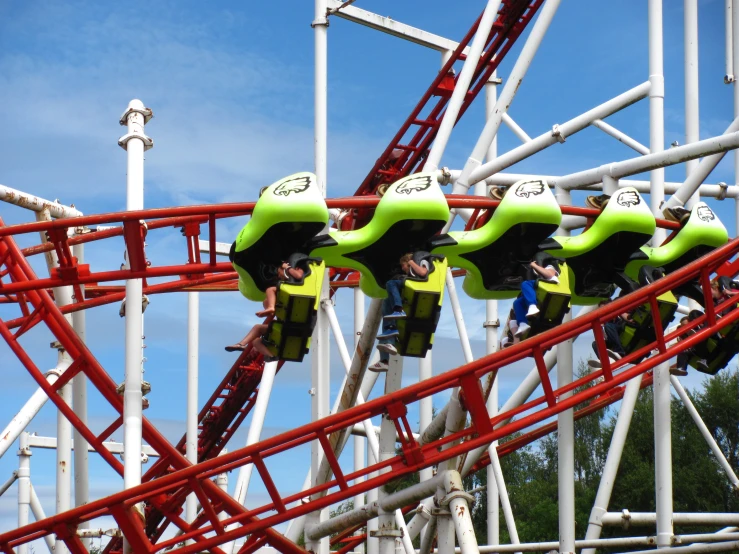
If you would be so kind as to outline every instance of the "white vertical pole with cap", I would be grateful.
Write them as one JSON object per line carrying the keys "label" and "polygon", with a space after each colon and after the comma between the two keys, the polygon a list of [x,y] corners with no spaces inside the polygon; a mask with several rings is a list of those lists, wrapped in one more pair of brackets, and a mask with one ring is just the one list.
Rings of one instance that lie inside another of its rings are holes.
{"label": "white vertical pole with cap", "polygon": [[[143,328],[142,321],[142,306],[143,296],[141,279],[130,279],[126,281],[125,364],[124,399],[123,415],[124,429],[124,489],[131,488],[141,483],[142,469],[141,455],[142,449],[142,366],[143,362],[142,343]],[[143,210],[144,198],[144,152],[153,146],[153,141],[144,133],[144,126],[152,118],[152,111],[139,100],[134,98],[120,119],[120,124],[127,127],[127,133],[119,139],[119,145],[127,151],[127,211]],[[128,553],[132,551],[124,536],[124,552]],[[143,510],[139,514],[143,519]]]}

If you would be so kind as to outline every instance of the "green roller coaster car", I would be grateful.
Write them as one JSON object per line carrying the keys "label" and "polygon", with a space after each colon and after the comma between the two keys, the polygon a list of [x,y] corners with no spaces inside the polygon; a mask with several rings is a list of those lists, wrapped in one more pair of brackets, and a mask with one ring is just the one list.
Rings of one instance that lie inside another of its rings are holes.
{"label": "green roller coaster car", "polygon": [[578,235],[570,237],[554,237],[539,246],[552,255],[566,260],[570,273],[569,277],[573,304],[593,305],[612,296],[617,286],[625,286],[627,280],[624,273],[626,264],[636,256],[644,257],[639,248],[651,238],[656,228],[656,221],[649,208],[634,187],[624,187],[614,194],[592,226]]}
{"label": "green roller coaster car", "polygon": [[267,187],[263,191],[248,222],[243,228],[231,248],[230,259],[239,276],[239,290],[247,298],[254,301],[264,300],[266,288],[275,284],[270,272],[272,268],[278,267],[293,254],[307,250],[306,243],[326,227],[328,220],[327,206],[318,186],[316,176],[308,171],[291,175]]}
{"label": "green roller coaster car", "polygon": [[529,265],[537,252],[539,244],[553,233],[560,224],[562,216],[560,209],[546,182],[539,180],[523,180],[511,186],[490,219],[478,229],[460,232],[450,232],[447,237],[441,237],[433,242],[432,253],[446,256],[451,266],[468,270],[462,287],[470,297],[478,299],[506,299],[515,298],[520,290],[521,282],[528,278]]}
{"label": "green roller coaster car", "polygon": [[727,230],[711,209],[703,202],[699,202],[692,210],[689,218],[685,225],[680,229],[664,244],[657,247],[642,246],[641,250],[646,257],[629,262],[626,267],[626,272],[629,277],[636,279],[640,268],[645,265],[664,268],[666,275],[694,261],[714,249],[727,243],[729,238]]}
{"label": "green roller coaster car", "polygon": [[358,230],[336,231],[315,238],[310,256],[323,258],[327,266],[354,269],[360,273],[360,289],[372,298],[386,298],[385,283],[392,278],[403,254],[420,250],[427,250],[426,243],[448,222],[449,210],[444,194],[438,184],[435,173],[419,173],[404,178],[389,186],[376,208],[373,217],[367,225]]}

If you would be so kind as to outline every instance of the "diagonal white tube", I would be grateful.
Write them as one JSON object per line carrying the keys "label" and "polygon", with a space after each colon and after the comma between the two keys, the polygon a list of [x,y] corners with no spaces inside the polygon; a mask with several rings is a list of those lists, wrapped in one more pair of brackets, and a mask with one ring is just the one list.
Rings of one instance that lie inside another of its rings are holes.
{"label": "diagonal white tube", "polygon": [[481,55],[498,14],[501,0],[489,0],[481,18],[478,28],[448,104],[438,131],[424,166],[424,171],[435,171],[438,167],[461,108],[473,77]]}

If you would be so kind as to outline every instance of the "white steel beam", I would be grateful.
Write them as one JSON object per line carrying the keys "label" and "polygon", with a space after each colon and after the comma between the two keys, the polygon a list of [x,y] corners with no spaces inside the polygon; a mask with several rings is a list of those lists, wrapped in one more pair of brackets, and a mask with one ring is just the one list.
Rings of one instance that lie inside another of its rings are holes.
{"label": "white steel beam", "polygon": [[502,115],[502,121],[523,143],[527,143],[532,141],[531,137],[514,121],[510,115],[507,112]]}
{"label": "white steel beam", "polygon": [[[57,449],[57,438],[53,437],[48,437],[33,435],[29,435],[28,442],[29,447],[33,448],[50,449]],[[121,455],[124,451],[124,444],[118,442],[108,441],[103,443],[103,445],[110,453]],[[150,445],[143,445],[141,452],[141,455],[148,457],[158,457],[159,455]],[[87,444],[87,452],[95,452],[94,448],[91,445]]]}
{"label": "white steel beam", "polygon": [[51,201],[0,184],[0,200],[37,212],[42,212],[47,209],[51,217],[57,218],[78,217],[84,215],[74,207],[65,206],[57,201]]}
{"label": "white steel beam", "polygon": [[435,171],[438,167],[462,106],[467,95],[473,77],[489,35],[493,31],[492,27],[498,15],[501,0],[488,0],[470,48],[470,52],[465,61],[450,98],[424,166],[424,171]]}
{"label": "white steel beam", "polygon": [[[124,424],[124,489],[131,488],[141,483],[142,467],[140,454],[142,447],[143,396],[142,391],[143,354],[142,350],[143,322],[142,299],[142,279],[128,279],[126,283],[126,293],[127,307],[125,317],[125,367],[123,420]],[[120,125],[127,125],[127,132],[118,142],[127,152],[127,210],[141,210],[144,206],[144,151],[153,146],[153,142],[144,132],[145,123],[153,113],[139,100],[135,99],[130,102],[127,109],[120,118]],[[124,554],[132,554],[132,550],[124,536]]]}
{"label": "white steel beam", "polygon": [[529,67],[560,4],[560,0],[548,0],[541,8],[537,18],[517,60],[502,90],[494,108],[488,115],[486,124],[470,156],[466,162],[461,175],[455,182],[453,192],[458,193],[466,191],[468,187],[478,181],[471,179],[473,173],[481,164],[497,132],[502,119],[502,114],[507,111],[520,87]]}
{"label": "white steel beam", "polygon": [[[457,42],[399,22],[388,17],[381,16],[371,12],[352,6],[348,6],[338,9],[344,3],[337,0],[327,0],[327,6],[333,12],[329,15],[335,15],[343,19],[366,26],[370,28],[425,47],[442,52],[455,50],[458,46]],[[464,49],[464,54],[468,54],[469,47]]]}
{"label": "white steel beam", "polygon": [[[648,95],[650,87],[649,82],[645,82],[564,123],[553,125],[552,129],[526,143],[507,152],[473,170],[469,176],[468,183],[472,184],[491,176],[516,163],[558,142],[563,142],[570,136],[591,125],[593,121],[609,116],[635,103]],[[460,174],[455,180],[462,179]]]}
{"label": "white steel beam", "polygon": [[[707,168],[713,169],[725,152],[739,147],[739,118],[730,127],[725,134],[660,152],[603,165],[599,167],[556,178],[548,184],[559,186],[567,190],[584,187],[602,182],[603,176],[609,176],[617,179],[657,168],[661,168],[704,156],[706,156],[684,184],[684,189],[680,189],[670,200],[667,205],[684,190],[688,197],[693,193],[686,185],[693,183],[693,175],[703,174]],[[699,185],[699,181],[695,183],[696,190]]]}
{"label": "white steel beam", "polygon": [[612,126],[600,119],[597,119],[593,121],[592,125],[621,142],[625,145],[629,147],[643,155],[649,154],[650,152],[649,148]]}

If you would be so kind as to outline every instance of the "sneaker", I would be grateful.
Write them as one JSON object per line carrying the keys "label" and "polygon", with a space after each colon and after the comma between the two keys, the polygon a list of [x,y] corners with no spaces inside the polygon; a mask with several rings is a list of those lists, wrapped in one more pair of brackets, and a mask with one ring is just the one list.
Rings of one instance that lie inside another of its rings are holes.
{"label": "sneaker", "polygon": [[521,323],[515,333],[514,336],[520,338],[527,332],[530,330],[530,326],[526,323]]}
{"label": "sneaker", "polygon": [[512,345],[511,342],[510,338],[506,335],[501,339],[500,344],[500,348],[501,350],[506,348]]}
{"label": "sneaker", "polygon": [[691,211],[683,207],[673,207],[671,208],[666,208],[663,212],[663,214],[667,220],[675,222],[682,224],[686,223],[690,216]]}
{"label": "sneaker", "polygon": [[529,307],[526,315],[528,319],[534,318],[538,316],[540,312],[539,308],[534,304],[531,304]]}
{"label": "sneaker", "polygon": [[680,376],[686,376],[689,374],[688,373],[687,369],[681,368],[680,368],[676,365],[672,365],[669,369],[669,371],[671,375]]}
{"label": "sneaker", "polygon": [[606,350],[606,351],[610,358],[614,360],[619,360],[623,357],[621,355],[609,349]]}
{"label": "sneaker", "polygon": [[376,339],[380,340],[391,339],[395,338],[399,336],[399,332],[397,329],[393,329],[384,333],[377,335]]}
{"label": "sneaker", "polygon": [[697,370],[704,372],[708,372],[709,370],[709,366],[706,360],[705,359],[701,359],[697,361],[695,365]]}
{"label": "sneaker", "polygon": [[494,199],[500,201],[504,198],[507,189],[504,187],[494,187],[490,189],[490,196]]}
{"label": "sneaker", "polygon": [[[596,359],[592,359],[587,362],[588,366],[594,369],[601,369],[602,367],[600,360]],[[611,364],[613,364],[618,360],[609,354],[609,359]]]}
{"label": "sneaker", "polygon": [[545,279],[544,281],[551,284],[558,284],[560,283],[559,279],[557,275],[554,275],[554,276],[548,279]]}
{"label": "sneaker", "polygon": [[399,319],[406,318],[407,314],[402,310],[398,311],[396,311],[389,315],[385,316],[384,315],[384,319]]}
{"label": "sneaker", "polygon": [[393,355],[397,355],[398,351],[396,347],[391,343],[382,343],[377,346],[377,350],[381,352],[384,352]]}
{"label": "sneaker", "polygon": [[591,208],[602,210],[605,208],[611,196],[603,194],[598,196],[588,196],[586,199],[586,205]]}
{"label": "sneaker", "polygon": [[371,371],[380,373],[381,372],[387,372],[388,370],[388,362],[385,362],[381,360],[369,366],[368,365],[368,370]]}

